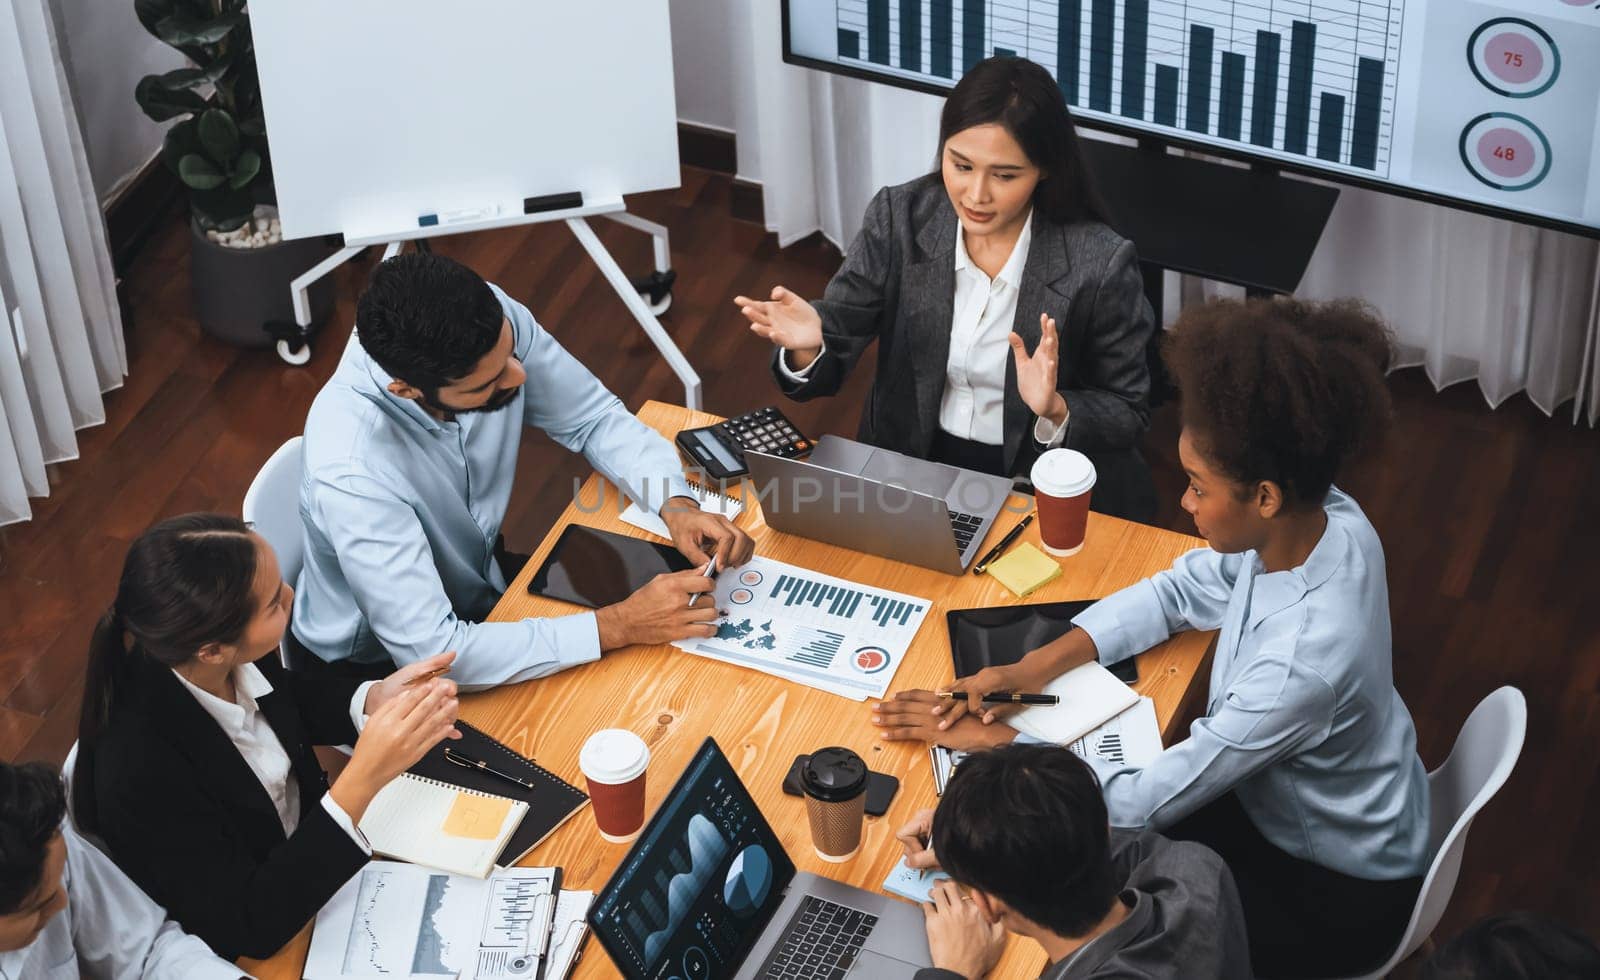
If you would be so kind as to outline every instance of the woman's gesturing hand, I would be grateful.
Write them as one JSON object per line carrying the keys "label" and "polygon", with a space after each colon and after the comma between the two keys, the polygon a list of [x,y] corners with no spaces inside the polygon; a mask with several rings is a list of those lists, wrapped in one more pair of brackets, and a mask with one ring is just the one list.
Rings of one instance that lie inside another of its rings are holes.
{"label": "woman's gesturing hand", "polygon": [[1009,338],[1015,363],[1019,395],[1032,412],[1058,426],[1066,419],[1068,408],[1064,398],[1057,389],[1059,364],[1059,341],[1056,321],[1044,313],[1040,315],[1041,339],[1031,356],[1027,353],[1024,341],[1018,334],[1012,333]]}
{"label": "woman's gesturing hand", "polygon": [[789,352],[791,367],[797,370],[807,368],[820,352],[823,342],[821,317],[811,304],[782,286],[772,289],[770,301],[760,301],[739,295],[733,300],[751,324],[751,331]]}

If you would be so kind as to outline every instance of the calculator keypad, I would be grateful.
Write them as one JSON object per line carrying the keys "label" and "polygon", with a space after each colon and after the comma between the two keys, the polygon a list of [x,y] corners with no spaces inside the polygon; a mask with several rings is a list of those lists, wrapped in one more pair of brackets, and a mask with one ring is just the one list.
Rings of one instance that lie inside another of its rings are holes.
{"label": "calculator keypad", "polygon": [[731,419],[714,429],[725,441],[738,449],[748,449],[789,458],[803,455],[812,448],[812,443],[797,430],[776,408],[769,407]]}

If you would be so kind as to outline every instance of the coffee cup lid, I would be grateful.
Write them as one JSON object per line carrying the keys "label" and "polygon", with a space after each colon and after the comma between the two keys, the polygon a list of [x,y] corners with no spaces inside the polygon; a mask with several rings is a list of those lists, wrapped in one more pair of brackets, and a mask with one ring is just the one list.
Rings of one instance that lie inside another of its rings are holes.
{"label": "coffee cup lid", "polygon": [[807,795],[825,802],[852,800],[864,790],[867,779],[867,766],[858,754],[845,747],[827,747],[812,753],[802,769],[801,781]]}
{"label": "coffee cup lid", "polygon": [[1084,454],[1071,449],[1058,448],[1046,452],[1038,458],[1031,469],[1030,478],[1035,490],[1044,492],[1053,497],[1069,497],[1081,494],[1089,490],[1095,485],[1097,474],[1092,461]]}
{"label": "coffee cup lid", "polygon": [[623,729],[608,729],[594,732],[580,749],[579,767],[587,778],[603,784],[618,784],[628,782],[644,772],[649,762],[649,749],[644,740],[631,731]]}

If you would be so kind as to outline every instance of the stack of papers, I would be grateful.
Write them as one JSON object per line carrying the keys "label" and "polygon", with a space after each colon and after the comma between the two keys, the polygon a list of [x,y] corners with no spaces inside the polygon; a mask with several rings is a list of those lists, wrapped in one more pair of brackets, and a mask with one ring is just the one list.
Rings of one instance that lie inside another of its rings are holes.
{"label": "stack of papers", "polygon": [[883,697],[932,603],[926,599],[867,586],[756,555],[744,566],[723,572],[716,581],[717,634],[712,638],[682,640],[673,645],[693,654],[758,670],[857,700]]}
{"label": "stack of papers", "polygon": [[1097,662],[1089,662],[1059,676],[1046,685],[1043,692],[1061,698],[1058,705],[1028,707],[1007,719],[1007,723],[1017,730],[1042,741],[1066,745],[1081,738],[1137,702],[1139,695]]}
{"label": "stack of papers", "polygon": [[[1141,767],[1149,764],[1164,750],[1152,699],[1138,696],[1134,704],[1082,736],[1069,742],[1066,747],[1083,758],[1095,757],[1111,764]],[[968,753],[933,744],[930,748],[930,758],[936,795],[942,795],[954,771]]]}

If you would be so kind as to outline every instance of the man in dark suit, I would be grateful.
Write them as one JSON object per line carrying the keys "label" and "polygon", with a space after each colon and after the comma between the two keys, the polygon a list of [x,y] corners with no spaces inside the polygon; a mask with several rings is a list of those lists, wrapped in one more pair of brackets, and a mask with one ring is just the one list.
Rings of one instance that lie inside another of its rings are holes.
{"label": "man in dark suit", "polygon": [[1132,976],[1168,980],[1247,980],[1252,975],[1242,913],[1231,874],[1217,854],[1198,844],[1170,841],[1155,833],[1112,832],[1094,772],[1066,748],[1042,745],[1014,745],[971,755],[960,764],[936,810],[923,812],[899,833],[912,867],[942,866],[952,877],[935,885],[933,900],[925,909],[934,968],[918,971],[917,980],[976,980],[994,966],[1010,931],[1036,940],[1051,959],[1043,980],[1078,980]]}

